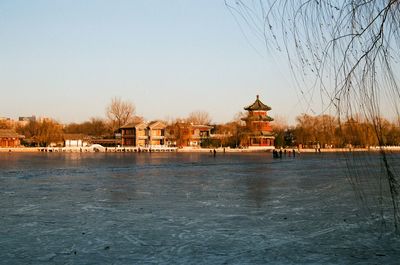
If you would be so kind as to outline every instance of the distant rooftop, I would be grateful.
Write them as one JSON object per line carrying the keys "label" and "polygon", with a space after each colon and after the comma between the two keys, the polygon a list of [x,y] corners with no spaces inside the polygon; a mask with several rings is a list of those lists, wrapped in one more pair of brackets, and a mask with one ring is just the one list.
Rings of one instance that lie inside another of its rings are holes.
{"label": "distant rooftop", "polygon": [[19,117],[18,120],[21,121],[36,121],[36,116],[32,115],[34,116],[26,117]]}
{"label": "distant rooftop", "polygon": [[128,129],[137,127],[141,127],[146,126],[146,123],[139,121],[141,122],[132,122],[120,127],[120,129]]}
{"label": "distant rooftop", "polygon": [[10,129],[0,129],[0,137],[3,138],[20,138],[21,136],[17,133],[14,131]]}

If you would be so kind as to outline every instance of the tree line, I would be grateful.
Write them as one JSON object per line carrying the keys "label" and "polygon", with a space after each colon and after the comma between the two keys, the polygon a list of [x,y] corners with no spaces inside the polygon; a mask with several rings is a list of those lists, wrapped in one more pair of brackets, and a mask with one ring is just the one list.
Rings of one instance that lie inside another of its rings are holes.
{"label": "tree line", "polygon": [[[384,118],[378,118],[371,120],[364,118],[360,115],[356,115],[342,120],[330,115],[314,115],[303,114],[296,117],[294,125],[288,125],[286,121],[278,118],[271,122],[271,126],[275,137],[275,147],[281,147],[326,148],[333,148],[354,147],[367,148],[371,146],[396,146],[400,145],[400,118],[396,121],[392,122]],[[246,137],[246,128],[244,123],[238,117],[232,121],[224,124],[214,126],[214,133],[221,135],[227,136],[210,143],[215,146],[218,145],[223,146],[238,147],[243,137]],[[238,115],[244,116],[243,112]]]}
{"label": "tree line", "polygon": [[[15,127],[16,132],[25,136],[23,143],[24,145],[33,146],[47,146],[52,143],[62,142],[65,134],[80,134],[94,138],[101,138],[105,139],[110,138],[114,138],[114,134],[117,129],[126,123],[135,121],[142,118],[135,116],[135,107],[133,103],[114,97],[106,108],[106,119],[93,117],[86,121],[79,123],[62,124],[59,122],[49,118],[28,121],[27,123],[22,125],[18,124]],[[5,126],[3,122],[2,126],[5,127],[11,128],[13,125]]]}
{"label": "tree line", "polygon": [[[0,120],[0,129],[13,129],[18,133],[25,136],[22,144],[29,146],[47,146],[52,143],[62,142],[65,134],[80,134],[94,138],[110,139],[115,138],[115,134],[121,126],[131,123],[135,123],[144,121],[143,117],[137,116],[135,112],[135,105],[131,102],[115,97],[111,101],[105,108],[105,118],[93,117],[86,121],[79,123],[74,122],[67,124],[63,124],[53,119],[49,118],[35,120],[31,120],[24,124],[17,123],[7,120]],[[171,126],[179,122],[185,122],[191,124],[211,124],[211,117],[206,111],[194,111],[187,116],[189,117],[182,119],[176,119],[164,122]]]}
{"label": "tree line", "polygon": [[352,116],[342,120],[330,115],[322,115],[314,116],[303,114],[296,118],[296,123],[293,127],[276,123],[272,124],[276,137],[275,142],[277,146],[288,146],[301,145],[305,147],[313,147],[317,146],[324,147],[360,147],[364,148],[372,146],[387,146],[400,145],[400,120],[391,122],[384,118],[367,119],[359,115]]}
{"label": "tree line", "polygon": [[[334,116],[328,115],[313,115],[303,114],[297,117],[295,125],[288,125],[284,119],[277,118],[271,124],[275,138],[275,147],[298,146],[313,148],[318,147],[324,148],[337,147],[361,147],[393,145],[400,145],[400,118],[392,122],[384,118],[367,119],[358,114],[341,120]],[[71,123],[64,125],[51,119],[31,121],[24,125],[18,125],[15,129],[18,133],[25,136],[24,145],[46,146],[52,143],[62,141],[64,134],[80,134],[95,138],[112,139],[120,127],[131,122],[142,122],[143,118],[135,115],[135,107],[132,103],[114,97],[106,108],[106,118],[92,118],[81,123]],[[246,135],[246,126],[242,119],[246,115],[240,111],[231,121],[224,124],[212,124],[211,116],[206,111],[193,111],[187,118],[179,119],[173,119],[163,122],[172,128],[180,126],[179,124],[212,125],[212,133],[217,136],[202,143],[206,146],[240,147],[240,143]],[[0,125],[1,129],[11,127],[10,123],[2,121]]]}

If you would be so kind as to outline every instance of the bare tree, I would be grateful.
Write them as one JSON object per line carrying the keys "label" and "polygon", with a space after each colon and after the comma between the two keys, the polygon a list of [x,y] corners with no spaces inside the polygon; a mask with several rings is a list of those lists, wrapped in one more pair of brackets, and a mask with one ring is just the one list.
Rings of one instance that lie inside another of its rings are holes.
{"label": "bare tree", "polygon": [[0,129],[10,129],[14,126],[12,126],[10,121],[6,120],[0,120]]}
{"label": "bare tree", "polygon": [[236,123],[241,126],[245,126],[246,125],[244,120],[242,119],[244,118],[248,115],[247,114],[241,111],[240,111],[236,113],[233,118],[232,122]]}
{"label": "bare tree", "polygon": [[62,128],[61,124],[53,120],[49,119],[45,119],[40,121],[30,121],[25,125],[17,128],[17,132],[24,135],[27,138],[31,140],[36,145],[42,146],[44,147],[49,145],[53,143],[57,143],[62,141]]}
{"label": "bare tree", "polygon": [[192,123],[196,125],[207,125],[211,123],[211,118],[208,112],[204,111],[193,111],[195,112],[191,112],[186,120],[188,123]]}
{"label": "bare tree", "polygon": [[286,118],[282,116],[277,115],[274,117],[274,121],[271,124],[272,131],[274,132],[275,136],[275,145],[278,146],[285,146],[285,142],[284,139],[285,133],[289,128],[289,126]]}
{"label": "bare tree", "polygon": [[[380,119],[383,108],[392,110],[398,118],[400,106],[399,72],[400,50],[400,0],[375,0],[367,1],[345,0],[341,1],[331,0],[261,0],[257,1],[245,0],[225,0],[226,5],[242,27],[247,27],[249,31],[244,31],[262,41],[269,50],[277,50],[286,53],[294,77],[299,87],[299,94],[308,110],[312,109],[311,102],[314,97],[319,95],[324,107],[321,114],[332,107],[338,115],[337,120],[341,124],[360,112],[373,126],[373,131],[380,147],[387,144],[387,140],[384,136],[384,125]],[[376,187],[382,187],[380,180],[386,179],[390,193],[396,231],[400,232],[399,185],[400,177],[394,168],[394,162],[388,158],[385,150],[381,147],[379,160],[383,166],[382,173],[374,176],[377,183]],[[352,172],[351,181],[357,185],[365,172]],[[309,86],[310,76],[314,77],[314,82]]]}
{"label": "bare tree", "polygon": [[128,101],[124,101],[119,98],[114,97],[111,101],[111,103],[107,106],[106,111],[106,115],[110,123],[110,125],[113,130],[114,131],[119,128],[128,123],[134,115],[135,111],[135,107],[132,103]]}
{"label": "bare tree", "polygon": [[66,125],[63,129],[64,133],[80,133],[92,136],[94,136],[98,137],[103,136],[112,135],[112,132],[107,124],[104,120],[100,118],[95,118],[93,117],[89,119],[91,120],[78,124],[79,123],[71,123]]}

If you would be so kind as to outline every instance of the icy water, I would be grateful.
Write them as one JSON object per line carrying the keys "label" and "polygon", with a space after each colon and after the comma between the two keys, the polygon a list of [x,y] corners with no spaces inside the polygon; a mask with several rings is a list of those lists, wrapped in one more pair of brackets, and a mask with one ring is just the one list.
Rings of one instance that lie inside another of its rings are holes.
{"label": "icy water", "polygon": [[[382,219],[378,199],[366,197],[360,190],[354,189],[346,175],[347,164],[342,154],[303,154],[294,158],[272,159],[271,154],[263,153],[241,154],[219,154],[215,157],[209,154],[157,153],[128,154],[78,153],[60,154],[56,153],[20,154],[0,154],[0,264],[298,264],[400,264],[400,238],[394,236],[389,204],[385,204]],[[361,153],[353,166],[367,172],[379,172],[379,166],[373,162],[363,163],[372,157]],[[360,185],[377,190],[374,183],[360,179]],[[394,154],[390,159],[400,166],[400,154]]]}

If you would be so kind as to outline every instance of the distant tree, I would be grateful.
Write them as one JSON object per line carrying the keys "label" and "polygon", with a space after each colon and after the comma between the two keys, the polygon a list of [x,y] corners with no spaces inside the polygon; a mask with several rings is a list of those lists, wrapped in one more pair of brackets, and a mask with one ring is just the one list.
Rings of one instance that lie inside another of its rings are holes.
{"label": "distant tree", "polygon": [[395,146],[399,146],[400,144],[400,126],[399,126],[395,123],[390,123],[387,129],[386,136],[388,146],[389,145]]}
{"label": "distant tree", "polygon": [[245,118],[247,115],[243,112],[240,111],[236,113],[233,118],[232,122],[233,122],[239,125],[244,126],[245,126],[245,121],[242,119]]}
{"label": "distant tree", "polygon": [[87,123],[87,127],[88,135],[97,136],[99,137],[102,136],[110,134],[110,130],[108,129],[106,124],[104,120],[100,118],[91,118]]}
{"label": "distant tree", "polygon": [[229,122],[229,123],[214,125],[213,132],[217,137],[218,138],[213,141],[211,141],[211,145],[215,147],[219,147],[220,146],[225,147],[229,146],[234,148],[236,144],[235,137],[237,134],[237,128],[236,123],[232,122]]}
{"label": "distant tree", "polygon": [[90,120],[79,124],[77,123],[71,123],[65,126],[63,130],[66,133],[84,134],[86,135],[98,137],[110,135],[112,134],[112,132],[109,127],[103,119],[97,118],[91,118]]}
{"label": "distant tree", "polygon": [[337,131],[338,126],[338,122],[336,118],[335,117],[330,115],[324,114],[325,115],[320,115],[317,117],[316,128],[318,132],[317,135],[318,142],[320,143],[321,147],[330,146],[332,145],[337,147],[340,142],[337,138],[338,138]]}
{"label": "distant tree", "polygon": [[0,129],[11,129],[13,127],[10,122],[11,121],[5,120],[0,120]]}
{"label": "distant tree", "polygon": [[[304,146],[313,147],[318,144],[322,147],[332,145],[336,147],[344,147],[349,146],[362,147],[375,146],[379,144],[375,133],[374,132],[374,127],[373,123],[363,118],[359,115],[355,115],[351,118],[346,119],[339,124],[335,117],[328,115],[322,115],[314,116],[303,114],[296,118],[296,124],[293,133],[297,143]],[[383,129],[385,130],[384,135],[388,135],[393,125],[388,122],[384,123],[381,123],[386,125]]]}
{"label": "distant tree", "polygon": [[289,128],[287,121],[284,117],[279,116],[275,116],[273,122],[271,122],[271,126],[272,130],[275,135],[275,146],[284,146],[286,145],[285,140],[285,133]]}
{"label": "distant tree", "polygon": [[29,121],[25,126],[21,126],[17,127],[17,132],[25,136],[26,139],[31,141],[35,145],[37,145],[45,147],[53,143],[57,144],[58,142],[62,141],[62,126],[58,122],[48,119],[40,121]]}
{"label": "distant tree", "polygon": [[297,145],[297,142],[294,133],[294,129],[291,127],[284,132],[284,138],[283,136],[284,142],[284,146],[293,147]]}
{"label": "distant tree", "polygon": [[229,123],[230,125],[233,129],[233,134],[234,144],[230,146],[235,147],[239,147],[243,139],[246,138],[246,134],[245,133],[246,129],[245,125],[246,125],[245,121],[242,119],[246,117],[246,114],[242,112],[237,112],[234,116],[232,121]]}
{"label": "distant tree", "polygon": [[189,123],[191,123],[195,125],[206,125],[210,124],[212,119],[211,118],[208,112],[204,111],[193,111],[195,112],[191,112],[186,120]]}
{"label": "distant tree", "polygon": [[68,123],[70,124],[65,125],[63,129],[64,134],[65,133],[72,134],[77,134],[82,133],[82,128],[81,124],[77,123]]}
{"label": "distant tree", "polygon": [[314,124],[316,119],[312,116],[307,114],[303,114],[297,117],[296,118],[296,122],[297,122],[294,130],[295,138],[297,139],[297,143],[302,145],[305,146],[316,143],[316,134]]}
{"label": "distant tree", "polygon": [[122,99],[114,97],[111,101],[109,105],[107,106],[106,111],[106,115],[110,123],[110,126],[112,129],[114,131],[119,128],[128,123],[134,115],[135,111],[135,106],[131,102],[120,100]]}
{"label": "distant tree", "polygon": [[380,118],[379,124],[381,125],[380,129],[383,136],[381,140],[382,140],[384,145],[398,145],[400,142],[400,128],[396,124],[391,122],[386,119],[382,118]]}
{"label": "distant tree", "polygon": [[62,128],[61,124],[51,120],[45,120],[40,123],[39,132],[37,136],[38,141],[40,145],[44,146],[48,146],[52,143],[56,143],[62,141]]}
{"label": "distant tree", "polygon": [[25,125],[19,125],[17,126],[16,131],[20,134],[26,136],[24,137],[29,139],[33,137],[38,134],[39,134],[39,122],[35,121],[30,121]]}

